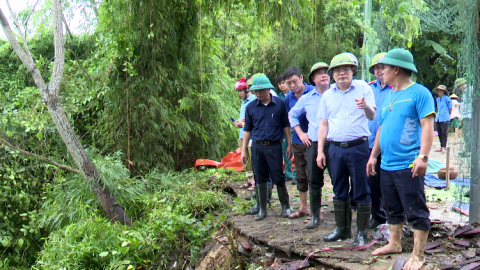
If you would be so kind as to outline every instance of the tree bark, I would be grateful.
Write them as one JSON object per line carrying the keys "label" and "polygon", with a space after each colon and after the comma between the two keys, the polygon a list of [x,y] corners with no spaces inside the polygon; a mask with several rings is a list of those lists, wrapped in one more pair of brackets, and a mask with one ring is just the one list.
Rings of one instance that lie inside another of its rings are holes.
{"label": "tree bark", "polygon": [[83,147],[68,120],[61,105],[59,98],[59,93],[63,75],[65,55],[64,48],[62,21],[63,16],[61,8],[61,0],[53,0],[52,3],[53,10],[52,14],[53,18],[54,32],[55,57],[54,68],[50,83],[47,85],[41,75],[32,58],[26,54],[15,37],[6,18],[0,8],[0,23],[8,39],[14,50],[33,78],[35,83],[39,89],[53,121],[59,134],[66,146],[69,153],[87,181],[93,181],[93,190],[106,214],[110,219],[128,225],[132,225],[132,220],[125,212],[121,206],[117,204],[115,197],[107,189],[102,186],[100,174]]}

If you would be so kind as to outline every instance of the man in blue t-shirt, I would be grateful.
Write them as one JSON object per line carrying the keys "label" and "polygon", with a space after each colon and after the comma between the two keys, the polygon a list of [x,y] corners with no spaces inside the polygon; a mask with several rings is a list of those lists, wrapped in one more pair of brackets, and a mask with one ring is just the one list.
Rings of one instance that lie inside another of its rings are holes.
{"label": "man in blue t-shirt", "polygon": [[[367,175],[372,176],[380,173],[381,177],[382,200],[390,230],[390,241],[388,245],[375,250],[372,255],[402,253],[401,240],[402,230],[405,216],[414,229],[414,248],[411,256],[403,269],[420,269],[425,262],[424,251],[431,224],[424,191],[424,177],[428,164],[428,156],[433,142],[433,126],[435,115],[434,101],[428,89],[421,85],[411,81],[411,72],[417,72],[412,55],[409,51],[402,49],[393,49],[380,61],[384,66],[383,74],[385,82],[393,87],[392,91],[385,99],[382,105],[377,134],[374,146],[367,164]],[[377,156],[381,153],[382,157],[380,172],[375,171]]]}
{"label": "man in blue t-shirt", "polygon": [[[298,218],[310,214],[309,211],[307,201],[309,180],[307,174],[307,168],[306,147],[295,130],[292,137],[292,148],[295,159],[296,182],[300,200],[300,206],[298,210],[289,216],[289,218]],[[314,87],[303,82],[303,76],[300,69],[294,65],[286,69],[284,73],[284,77],[286,85],[291,91],[285,96],[285,104],[288,113],[293,108],[300,98],[302,96],[310,92]],[[305,114],[302,114],[299,119],[301,129],[305,135],[308,131],[308,121]]]}
{"label": "man in blue t-shirt", "polygon": [[451,98],[447,95],[445,95],[446,89],[446,85],[440,85],[432,91],[439,96],[436,98],[437,104],[437,115],[435,121],[437,124],[438,135],[440,142],[441,148],[434,152],[440,152],[445,155],[446,144],[447,146],[448,132],[448,127],[452,110],[452,102]]}

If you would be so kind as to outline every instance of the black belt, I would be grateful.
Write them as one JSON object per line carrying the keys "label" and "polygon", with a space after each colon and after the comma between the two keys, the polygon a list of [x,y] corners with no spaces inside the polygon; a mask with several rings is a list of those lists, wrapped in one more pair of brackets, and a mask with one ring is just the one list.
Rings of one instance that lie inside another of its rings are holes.
{"label": "black belt", "polygon": [[362,137],[362,138],[350,141],[345,142],[341,142],[331,141],[332,144],[339,146],[343,148],[346,148],[354,146],[359,145],[367,141],[367,137]]}
{"label": "black belt", "polygon": [[261,140],[255,141],[257,140],[253,140],[254,143],[258,143],[258,144],[266,146],[271,145],[281,144],[282,142],[282,140],[273,141]]}

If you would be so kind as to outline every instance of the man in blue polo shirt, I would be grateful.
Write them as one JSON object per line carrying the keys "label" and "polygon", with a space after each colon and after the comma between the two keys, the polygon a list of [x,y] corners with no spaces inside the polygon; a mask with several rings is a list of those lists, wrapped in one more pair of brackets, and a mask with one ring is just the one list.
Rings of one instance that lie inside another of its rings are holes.
{"label": "man in blue polo shirt", "polygon": [[292,157],[292,151],[291,130],[286,109],[285,102],[281,99],[272,95],[269,91],[274,88],[267,77],[263,75],[259,75],[254,79],[250,88],[258,98],[249,104],[246,109],[243,148],[241,159],[244,164],[247,162],[247,157],[246,150],[248,146],[248,140],[252,139],[252,162],[257,180],[257,197],[259,201],[260,211],[254,220],[261,220],[265,218],[267,214],[267,202],[268,190],[267,185],[270,176],[272,181],[277,187],[278,196],[282,207],[282,217],[288,217],[292,212],[290,208],[288,191],[285,185],[285,175],[283,172],[283,167],[282,148],[281,144],[284,137],[287,139],[288,145],[286,154],[289,159]]}
{"label": "man in blue polo shirt", "polygon": [[323,237],[324,241],[334,241],[351,237],[351,204],[349,192],[350,184],[352,189],[353,199],[357,204],[357,234],[354,241],[354,246],[359,246],[367,243],[367,236],[371,210],[370,190],[365,169],[370,152],[367,138],[371,135],[368,126],[368,120],[373,120],[375,116],[375,101],[371,87],[365,82],[361,80],[354,80],[353,76],[357,73],[358,62],[355,56],[349,53],[342,53],[332,58],[328,73],[332,75],[336,83],[323,95],[318,113],[320,118],[317,163],[320,168],[326,168],[326,156],[324,152],[324,144],[326,140],[330,141],[328,152],[330,163],[329,169],[332,180],[334,195],[334,206],[336,227],[333,233]]}
{"label": "man in blue polo shirt", "polygon": [[[320,214],[322,190],[324,183],[324,169],[319,168],[316,162],[318,143],[318,129],[320,120],[318,117],[318,108],[323,95],[330,87],[330,77],[327,72],[329,65],[323,62],[319,62],[312,66],[308,79],[310,83],[315,85],[314,89],[303,95],[289,112],[289,119],[292,127],[294,128],[300,139],[306,147],[306,159],[309,182],[310,204],[310,209],[311,219],[306,225],[306,229],[312,229],[317,228],[320,223]],[[308,130],[306,134],[301,126],[301,118],[305,115],[308,122]],[[328,148],[328,144],[325,144],[324,151]]]}
{"label": "man in blue polo shirt", "polygon": [[[435,116],[434,101],[428,89],[411,81],[411,72],[417,72],[413,59],[413,55],[408,51],[403,49],[394,49],[389,51],[381,61],[385,66],[383,72],[385,82],[393,86],[393,90],[383,102],[375,144],[372,150],[367,166],[367,175],[381,174],[382,201],[385,209],[390,232],[390,240],[389,244],[374,251],[371,255],[380,255],[398,253],[402,253],[401,240],[402,230],[405,217],[414,229],[414,247],[410,258],[402,269],[413,270],[419,270],[425,262],[424,251],[431,224],[424,191],[424,176],[428,166],[428,156],[433,142],[433,125]],[[381,153],[382,157],[380,173],[376,169],[377,157]]]}
{"label": "man in blue polo shirt", "polygon": [[[391,91],[390,86],[384,82],[383,75],[383,71],[384,65],[380,62],[387,53],[378,53],[373,58],[369,70],[376,78],[376,80],[369,83],[374,93],[376,109],[375,119],[369,122],[369,128],[371,135],[368,137],[370,152],[374,145],[375,139],[379,124],[378,123],[381,113],[381,106],[385,98]],[[380,224],[386,223],[386,216],[381,202],[382,196],[380,182],[380,174],[368,177],[371,191],[372,206],[371,213],[372,216],[369,224],[370,229],[376,228]],[[376,170],[380,171],[381,154],[377,159],[378,161]]]}
{"label": "man in blue polo shirt", "polygon": [[434,151],[436,152],[440,152],[445,155],[446,144],[447,146],[448,132],[448,127],[452,110],[452,103],[451,98],[447,95],[445,95],[446,89],[446,85],[440,85],[432,91],[439,96],[436,98],[437,104],[438,109],[437,114],[435,121],[437,124],[438,135],[440,142],[441,149]]}
{"label": "man in blue polo shirt", "polygon": [[[292,140],[292,148],[295,158],[296,184],[300,199],[300,206],[298,210],[289,216],[289,218],[297,218],[309,215],[309,211],[307,201],[308,194],[307,196],[309,182],[307,174],[306,147],[294,129]],[[301,96],[310,92],[314,87],[303,82],[303,76],[299,68],[295,66],[291,66],[286,69],[284,73],[284,77],[286,85],[291,91],[285,96],[285,104],[288,113],[295,105]],[[305,114],[299,116],[300,127],[302,132],[306,133],[308,129],[308,121]]]}

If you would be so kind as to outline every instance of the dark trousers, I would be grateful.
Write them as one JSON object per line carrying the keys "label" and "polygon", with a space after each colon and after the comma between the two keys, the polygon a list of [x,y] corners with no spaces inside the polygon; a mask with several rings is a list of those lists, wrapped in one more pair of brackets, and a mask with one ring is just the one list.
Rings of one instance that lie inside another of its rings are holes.
{"label": "dark trousers", "polygon": [[372,218],[376,220],[381,223],[386,223],[386,216],[385,211],[383,207],[382,200],[381,183],[380,178],[380,174],[381,154],[377,158],[377,162],[375,168],[376,175],[368,177],[371,193],[372,206],[371,209]]}
{"label": "dark trousers", "polygon": [[349,191],[350,189],[350,177],[353,195],[353,201],[357,203],[366,203],[371,202],[370,194],[370,190],[366,173],[366,165],[369,159],[370,151],[368,141],[366,141],[362,144],[346,148],[341,147],[334,144],[330,144],[328,154],[329,152],[329,169],[332,180],[333,190],[335,195],[333,200],[346,200],[350,199]]}
{"label": "dark trousers", "polygon": [[307,169],[308,167],[307,162],[306,149],[307,147],[303,144],[297,144],[293,143],[292,148],[295,158],[296,177],[297,183],[297,190],[301,192],[308,192],[309,178],[307,174]]}
{"label": "dark trousers", "polygon": [[448,135],[448,128],[449,122],[437,122],[438,137],[439,137],[441,147],[444,148],[446,148]]}
{"label": "dark trousers", "polygon": [[255,174],[257,177],[257,183],[260,184],[269,182],[269,177],[274,184],[281,187],[285,186],[285,175],[283,172],[283,163],[282,148],[281,144],[267,145],[261,145],[257,143],[253,142],[251,147],[252,151],[252,163],[254,170]]}
{"label": "dark trousers", "polygon": [[[310,188],[315,189],[321,189],[324,185],[324,169],[319,168],[316,161],[318,153],[318,142],[312,142],[312,145],[306,149],[307,155],[308,173],[310,181]],[[326,157],[326,161],[327,169],[329,166],[329,158],[328,151],[329,145],[324,146],[324,153]],[[330,174],[330,169],[329,172]]]}
{"label": "dark trousers", "polygon": [[412,177],[412,173],[410,168],[396,171],[387,171],[382,169],[380,173],[381,177],[382,200],[384,208],[386,212],[387,220],[388,224],[399,224],[405,222],[405,216],[414,229],[419,230],[430,230],[431,224],[429,217],[429,211],[426,204],[426,199],[424,191],[424,176]]}

